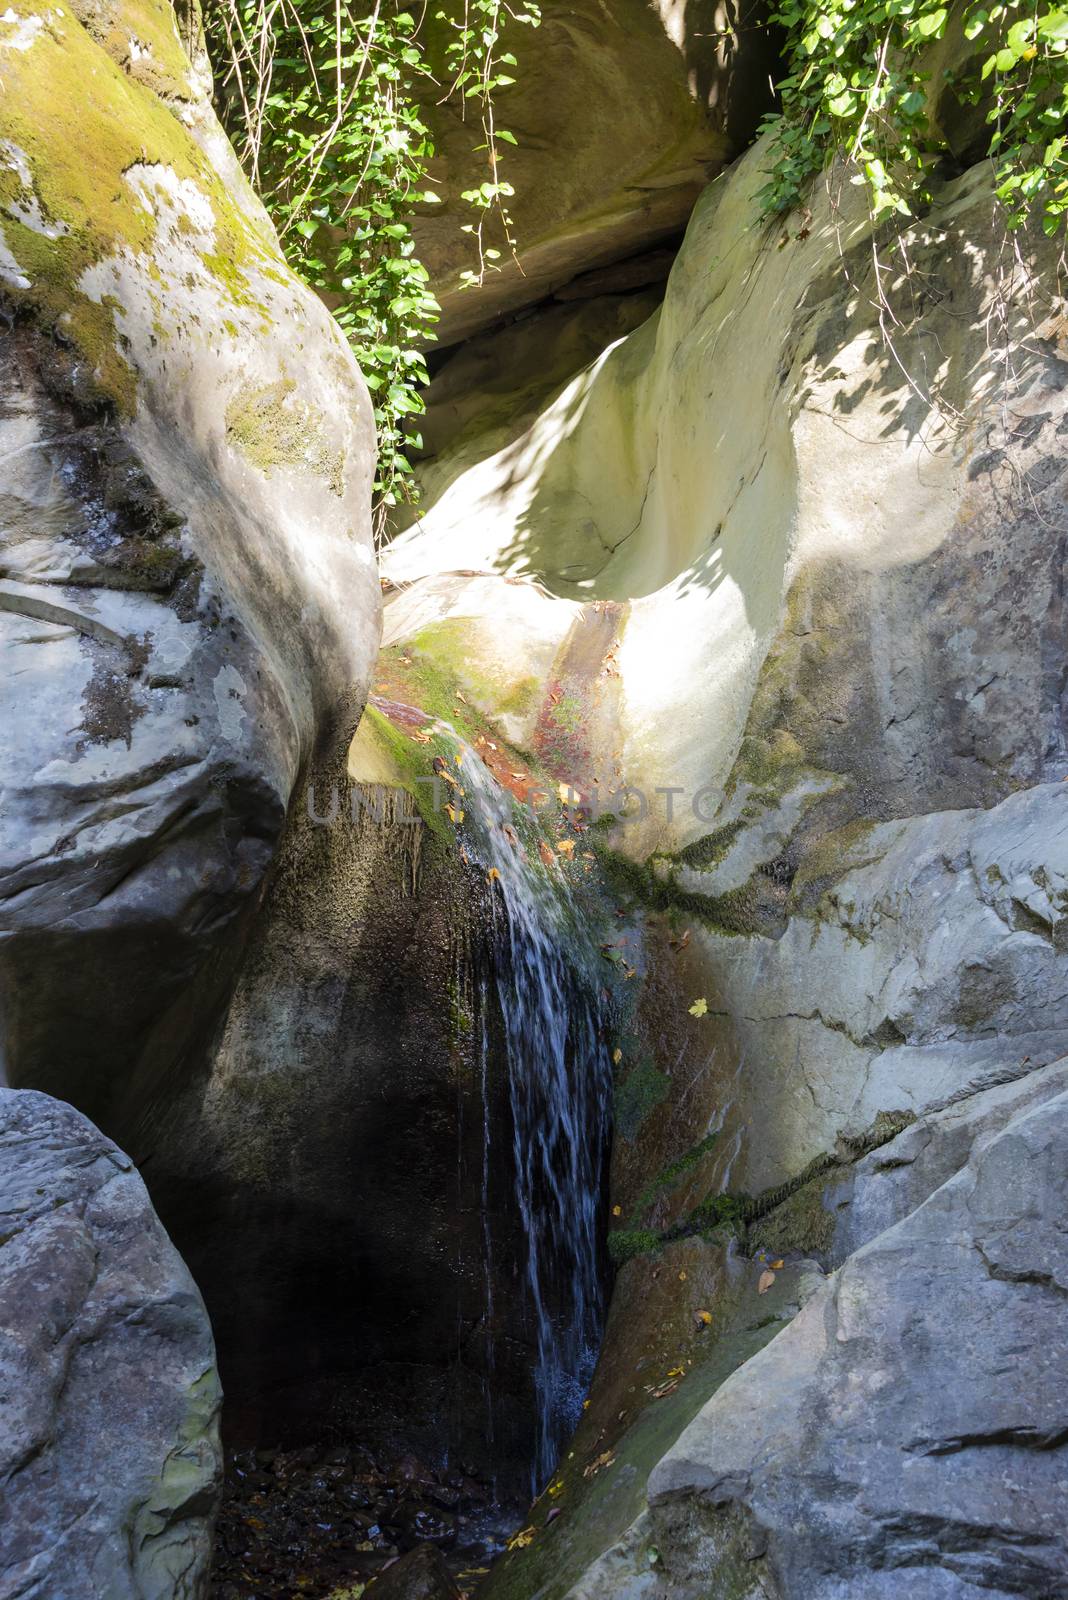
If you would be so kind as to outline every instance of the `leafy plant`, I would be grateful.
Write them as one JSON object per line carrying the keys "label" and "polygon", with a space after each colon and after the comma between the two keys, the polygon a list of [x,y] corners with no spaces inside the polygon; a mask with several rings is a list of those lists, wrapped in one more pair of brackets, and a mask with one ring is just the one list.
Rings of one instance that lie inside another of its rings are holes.
{"label": "leafy plant", "polygon": [[454,76],[450,93],[461,94],[465,106],[473,104],[480,119],[483,142],[478,148],[485,152],[489,171],[488,179],[462,193],[462,199],[475,209],[476,221],[462,226],[475,240],[478,256],[478,270],[467,269],[461,276],[468,287],[480,286],[488,269],[499,270],[501,251],[485,242],[488,218],[496,211],[508,250],[518,263],[514,224],[508,205],[515,188],[501,177],[500,144],[517,145],[514,133],[496,124],[495,109],[497,91],[515,82],[511,73],[501,70],[518,65],[514,53],[496,51],[506,19],[536,27],[541,21],[540,7],[530,0],[519,10],[514,11],[500,0],[465,0],[462,18],[452,19],[443,10],[436,15],[450,25],[454,35],[447,44],[446,57]]}
{"label": "leafy plant", "polygon": [[[928,201],[931,170],[945,153],[929,116],[930,49],[944,35],[951,11],[932,0],[779,0],[771,19],[785,30],[787,75],[779,85],[782,113],[764,120],[775,132],[769,179],[761,195],[766,214],[781,215],[802,204],[810,179],[833,159],[843,157],[855,169],[852,181],[866,185],[874,219],[895,213],[907,214]],[[986,95],[998,197],[1006,204],[1008,226],[1019,227],[1034,203],[1041,203],[1045,231],[1055,233],[1068,206],[1068,162],[1065,158],[1065,130],[1068,125],[1068,12],[1014,0],[990,6],[969,3],[962,13],[963,31],[981,65],[978,82],[960,81],[961,92],[974,101]]]}
{"label": "leafy plant", "polygon": [[215,72],[218,109],[241,159],[274,219],[291,263],[325,298],[353,343],[374,401],[379,447],[375,492],[379,535],[390,506],[416,498],[408,448],[422,446],[411,421],[425,410],[420,391],[428,380],[424,351],[440,313],[424,266],[417,260],[411,226],[413,207],[441,199],[426,181],[434,144],[419,101],[456,95],[477,108],[489,178],[463,196],[477,214],[467,230],[474,236],[478,265],[463,276],[477,285],[502,256],[484,240],[487,214],[498,210],[509,250],[515,251],[514,227],[506,205],[513,188],[501,177],[500,143],[515,144],[514,135],[495,126],[495,96],[515,79],[501,68],[515,65],[515,56],[498,48],[507,22],[538,23],[536,4],[513,10],[500,0],[454,0],[434,17],[451,31],[445,56],[452,79],[443,92],[429,61],[423,35],[427,12],[402,0],[377,0],[367,15],[342,0],[303,7],[295,0],[204,0],[205,33]]}

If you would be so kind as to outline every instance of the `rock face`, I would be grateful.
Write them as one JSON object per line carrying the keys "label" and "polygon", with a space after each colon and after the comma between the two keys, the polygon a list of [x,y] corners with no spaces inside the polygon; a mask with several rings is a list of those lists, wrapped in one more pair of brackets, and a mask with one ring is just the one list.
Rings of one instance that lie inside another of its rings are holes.
{"label": "rock face", "polygon": [[[1057,506],[1064,471],[1056,440],[1065,394],[1056,320],[1033,342],[1022,283],[1041,281],[1042,244],[1031,246],[1011,283],[998,277],[996,229],[976,173],[953,185],[908,247],[938,290],[901,321],[895,351],[906,371],[924,373],[928,340],[946,352],[936,391],[924,401],[880,347],[857,286],[873,282],[865,223],[816,221],[810,235],[779,250],[753,225],[761,156],[758,149],[698,209],[659,316],[611,348],[502,442],[499,401],[481,460],[472,424],[426,471],[438,497],[386,555],[386,572],[406,590],[391,603],[391,638],[447,626],[466,641],[472,689],[507,699],[531,659],[552,682],[574,681],[578,628],[604,632],[589,676],[615,699],[558,749],[559,775],[587,793],[640,788],[645,803],[609,843],[644,869],[625,875],[643,904],[688,918],[701,956],[685,955],[688,981],[710,985],[705,1026],[731,1058],[746,1057],[744,1124],[774,1096],[779,1131],[753,1155],[752,1188],[783,1181],[848,1127],[860,1132],[880,1109],[911,1109],[974,1078],[1010,1035],[1023,1055],[1068,1048],[1060,941],[1064,727],[1058,660],[1064,555]],[[992,304],[1005,310],[1005,347],[1022,352],[1005,402],[1021,420],[1012,428],[989,398],[996,380],[983,329]],[[519,621],[531,640],[508,669],[504,640]],[[731,424],[706,393],[731,393]]]}
{"label": "rock face", "polygon": [[[446,1449],[489,1470],[516,1471],[529,1445],[529,1353],[503,1338],[509,1293],[502,1285],[494,1333],[487,1329],[479,1197],[489,1117],[503,1151],[507,1084],[485,1082],[478,972],[488,970],[484,874],[464,873],[455,854],[425,829],[410,794],[395,786],[344,789],[334,825],[311,823],[301,796],[206,1073],[178,1096],[159,1097],[138,1123],[139,1147],[151,1152],[154,1192],[205,1295],[223,1356],[229,1438],[236,1443],[302,1446],[325,1438],[382,1444],[400,1440],[434,1461]],[[493,1172],[496,1259],[516,1262],[521,1250],[500,1171]],[[487,1372],[500,1333],[494,1380],[495,1451],[491,1462],[486,1453]],[[320,783],[313,798],[317,815],[329,815],[329,790]]]}
{"label": "rock face", "polygon": [[428,207],[415,223],[416,252],[428,268],[443,311],[439,340],[451,345],[506,313],[539,301],[580,274],[640,253],[682,230],[700,190],[744,147],[769,103],[774,56],[760,9],[744,0],[714,9],[676,6],[669,0],[621,0],[608,11],[593,0],[544,0],[540,28],[508,25],[501,43],[517,57],[514,88],[500,90],[495,109],[499,124],[515,133],[517,146],[500,146],[502,174],[516,191],[509,201],[520,262],[512,260],[495,215],[489,214],[486,242],[503,250],[499,270],[489,270],[477,291],[461,286],[461,273],[478,268],[470,237],[460,230],[472,215],[460,195],[487,179],[483,129],[468,100],[438,101],[457,70],[442,55],[455,29],[430,15],[425,25],[437,79],[424,107],[439,153],[430,170],[444,203]]}
{"label": "rock face", "polygon": [[666,1595],[828,1597],[863,1591],[869,1595],[966,1596],[986,1594],[1065,1594],[1067,1494],[1061,1460],[1068,1424],[1062,1380],[1067,1358],[1064,1311],[1068,1266],[1063,1225],[1068,1148],[1068,1094],[1062,1093],[1019,1114],[992,1138],[979,1142],[966,1165],[911,1214],[856,1251],[776,1340],[729,1379],[654,1471],[649,1488],[666,1564]]}
{"label": "rock face", "polygon": [[197,1289],[152,1210],[145,1188],[128,1158],[75,1111],[38,1092],[0,1090],[0,1388],[0,1473],[5,1503],[0,1593],[35,1600],[89,1594],[108,1600],[200,1600],[206,1593],[212,1522],[221,1473],[218,1419],[220,1397],[209,1321]]}
{"label": "rock face", "polygon": [[[980,168],[944,185],[927,217],[907,230],[898,274],[833,172],[799,235],[761,223],[759,145],[699,202],[658,314],[533,405],[538,322],[508,332],[515,398],[466,396],[463,422],[422,469],[430,503],[387,553],[387,636],[414,650],[450,650],[464,692],[618,825],[593,835],[641,954],[641,987],[621,1041],[613,1164],[614,1252],[621,1267],[602,1362],[558,1492],[562,1514],[494,1570],[488,1594],[523,1598],[892,1593],[895,1563],[926,1593],[1059,1592],[1058,1421],[1029,1391],[1048,1370],[1004,1388],[993,1377],[1057,1296],[1025,1260],[1023,1288],[1002,1271],[992,1220],[999,1206],[1038,1255],[1060,1201],[1045,1178],[1018,1211],[1004,1169],[1023,1154],[1024,1086],[1052,1106],[1053,1064],[1068,1052],[1063,666],[1065,350],[1048,247],[1029,235],[1007,250]],[[654,1447],[704,1405],[700,1471],[658,1469],[645,1496]],[[742,1351],[772,1293],[786,1295],[768,1325],[784,1326],[816,1287],[816,1299],[758,1357]],[[823,1557],[791,1524],[828,1531],[835,1516],[843,1548]],[[1027,1512],[999,1499],[1017,1468]],[[863,1299],[886,1327],[862,1325]],[[856,1485],[871,1496],[849,1521]]]}
{"label": "rock face", "polygon": [[373,433],[369,402],[350,350],[319,303],[286,269],[273,233],[214,122],[196,39],[182,41],[169,4],[47,7],[26,2],[0,17],[0,62],[7,90],[1,115],[0,286],[9,323],[0,358],[3,392],[0,626],[5,704],[0,833],[0,1048],[10,1082],[54,1089],[126,1138],[140,1110],[218,1009],[301,767],[331,749],[339,763],[358,716],[377,642],[378,596],[368,522]]}

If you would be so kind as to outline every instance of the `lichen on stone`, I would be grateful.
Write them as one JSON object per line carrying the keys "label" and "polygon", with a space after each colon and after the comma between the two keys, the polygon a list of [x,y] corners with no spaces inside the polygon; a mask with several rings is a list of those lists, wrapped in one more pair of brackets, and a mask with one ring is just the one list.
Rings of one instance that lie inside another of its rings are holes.
{"label": "lichen on stone", "polygon": [[343,450],[331,450],[327,441],[322,417],[296,398],[296,385],[293,379],[285,377],[268,384],[243,386],[231,399],[226,412],[226,437],[231,447],[242,454],[263,474],[287,466],[310,472],[327,479],[333,493],[340,497],[345,491],[345,456]]}

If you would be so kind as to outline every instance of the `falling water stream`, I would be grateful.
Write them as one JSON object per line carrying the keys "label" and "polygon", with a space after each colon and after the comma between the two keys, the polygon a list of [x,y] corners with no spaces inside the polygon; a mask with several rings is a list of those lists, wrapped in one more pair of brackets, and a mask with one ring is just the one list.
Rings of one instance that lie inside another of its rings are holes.
{"label": "falling water stream", "polygon": [[[494,979],[506,1046],[516,1204],[526,1240],[525,1286],[535,1338],[534,1384],[537,1407],[537,1431],[530,1479],[536,1494],[544,1485],[579,1417],[597,1355],[604,1317],[604,1271],[600,1232],[603,1178],[610,1119],[611,1067],[605,1033],[599,955],[579,912],[562,866],[535,865],[515,838],[511,797],[500,787],[474,751],[458,740],[465,793],[465,831],[471,851],[487,870],[493,869]],[[492,1262],[485,1262],[485,1279],[492,1285]],[[488,1172],[490,1127],[485,1127]]]}

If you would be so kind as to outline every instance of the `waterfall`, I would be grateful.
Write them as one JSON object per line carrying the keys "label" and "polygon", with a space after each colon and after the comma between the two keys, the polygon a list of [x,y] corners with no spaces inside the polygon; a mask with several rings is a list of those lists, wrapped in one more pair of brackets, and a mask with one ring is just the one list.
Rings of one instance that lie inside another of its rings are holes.
{"label": "waterfall", "polygon": [[579,1417],[596,1360],[604,1317],[604,1273],[600,1241],[602,1183],[609,1131],[612,1071],[604,1029],[602,959],[588,932],[569,886],[566,867],[533,863],[512,829],[513,804],[471,748],[456,740],[462,753],[459,774],[465,791],[463,831],[472,855],[493,875],[491,882],[496,995],[503,1023],[511,1117],[515,1199],[526,1239],[525,1287],[535,1340],[536,1447],[531,1472],[533,1493],[542,1489]]}

